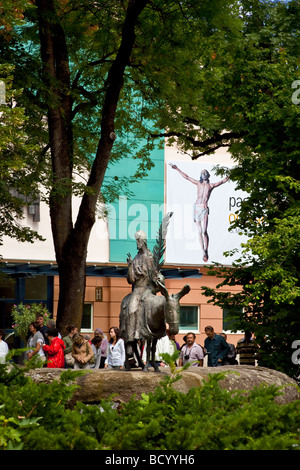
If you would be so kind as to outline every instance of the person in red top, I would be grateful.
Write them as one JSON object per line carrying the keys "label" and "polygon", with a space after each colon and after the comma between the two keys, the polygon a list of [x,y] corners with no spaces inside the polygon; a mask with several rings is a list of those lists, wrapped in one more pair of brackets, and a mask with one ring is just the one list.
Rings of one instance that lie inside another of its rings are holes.
{"label": "person in red top", "polygon": [[46,366],[49,368],[64,368],[65,359],[64,354],[65,345],[62,339],[58,338],[58,330],[54,328],[49,330],[47,334],[49,341],[49,345],[43,346],[43,350],[46,352],[48,361]]}

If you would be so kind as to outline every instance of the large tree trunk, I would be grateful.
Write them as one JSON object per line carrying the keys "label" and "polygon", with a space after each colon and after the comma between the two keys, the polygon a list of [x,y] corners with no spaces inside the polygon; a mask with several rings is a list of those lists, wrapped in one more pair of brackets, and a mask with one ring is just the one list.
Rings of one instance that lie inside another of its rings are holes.
{"label": "large tree trunk", "polygon": [[72,101],[70,97],[70,81],[69,60],[65,35],[55,11],[54,0],[36,0],[39,18],[39,28],[44,78],[45,83],[49,91],[48,120],[53,177],[53,184],[50,199],[50,216],[55,250],[59,273],[60,288],[57,315],[57,328],[62,329],[68,324],[72,323],[81,326],[85,289],[85,268],[88,242],[95,219],[96,204],[110,157],[114,139],[114,121],[125,69],[129,62],[135,39],[135,27],[138,17],[147,4],[149,0],[129,0],[122,32],[122,39],[117,55],[111,66],[106,82],[104,103],[102,113],[101,134],[94,162],[87,186],[93,190],[83,195],[76,222],[73,227],[72,216],[72,188],[71,190],[73,151],[72,118]]}
{"label": "large tree trunk", "polygon": [[59,276],[59,297],[56,323],[59,330],[63,332],[67,325],[73,324],[80,329],[82,318],[83,307],[85,294],[86,262],[87,244],[88,242],[78,245],[73,237],[71,237],[64,247],[64,258],[58,262]]}

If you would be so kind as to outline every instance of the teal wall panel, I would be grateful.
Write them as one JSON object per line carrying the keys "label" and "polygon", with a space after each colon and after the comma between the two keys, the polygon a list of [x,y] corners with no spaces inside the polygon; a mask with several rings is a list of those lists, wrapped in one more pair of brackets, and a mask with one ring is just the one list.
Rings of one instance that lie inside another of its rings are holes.
{"label": "teal wall panel", "polygon": [[[110,239],[110,262],[126,262],[127,254],[131,253],[132,257],[136,255],[137,250],[134,235],[137,230],[143,230],[147,233],[148,246],[151,250],[155,243],[158,230],[164,214],[164,149],[157,149],[152,152],[151,156],[154,166],[149,172],[147,177],[138,182],[131,184],[130,191],[134,194],[129,198],[123,196],[108,205],[108,219]],[[134,159],[126,159],[112,166],[107,173],[108,176],[118,175],[119,177],[130,176],[136,172],[138,162]]]}

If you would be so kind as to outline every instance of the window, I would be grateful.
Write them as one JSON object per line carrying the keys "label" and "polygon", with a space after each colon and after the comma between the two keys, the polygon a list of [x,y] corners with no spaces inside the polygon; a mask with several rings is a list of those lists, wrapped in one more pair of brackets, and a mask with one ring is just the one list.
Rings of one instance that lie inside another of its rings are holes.
{"label": "window", "polygon": [[14,302],[8,301],[4,301],[0,300],[0,328],[6,330],[12,330],[12,328],[13,320],[11,315],[11,311],[14,305]]}
{"label": "window", "polygon": [[0,278],[0,298],[3,299],[14,299],[15,297],[15,283],[12,279],[6,278]]}
{"label": "window", "polygon": [[91,303],[85,303],[84,305],[82,321],[81,326],[81,332],[85,332],[92,331],[93,329],[93,304]]}
{"label": "window", "polygon": [[238,332],[235,324],[235,320],[231,318],[234,314],[234,316],[242,316],[243,310],[242,306],[241,308],[227,309],[223,309],[223,331],[230,333],[231,332]]}
{"label": "window", "polygon": [[198,310],[198,306],[180,306],[180,321],[179,330],[182,332],[195,331],[199,331],[199,324],[198,317],[199,319]]}
{"label": "window", "polygon": [[38,277],[26,278],[25,279],[25,299],[28,300],[46,300],[47,298],[47,277],[45,276],[36,276]]}

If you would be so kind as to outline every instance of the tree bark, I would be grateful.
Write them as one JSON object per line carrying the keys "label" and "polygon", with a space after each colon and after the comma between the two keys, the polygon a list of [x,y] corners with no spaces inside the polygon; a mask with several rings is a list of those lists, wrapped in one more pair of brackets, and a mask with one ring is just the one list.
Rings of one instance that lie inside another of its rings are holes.
{"label": "tree bark", "polygon": [[45,83],[49,89],[48,121],[53,177],[53,183],[50,198],[50,210],[51,224],[59,276],[60,287],[57,314],[57,328],[63,330],[66,325],[72,323],[80,328],[82,317],[85,292],[85,275],[87,248],[91,230],[95,222],[96,204],[110,157],[113,144],[114,123],[119,97],[123,84],[124,71],[129,62],[130,57],[135,40],[135,27],[138,18],[149,0],[129,0],[122,32],[122,40],[116,57],[112,64],[107,77],[105,88],[105,98],[102,111],[101,134],[95,158],[87,185],[92,190],[83,195],[75,225],[72,221],[72,163],[73,159],[72,112],[72,100],[70,96],[70,79],[69,60],[65,35],[55,11],[54,0],[36,0],[39,19],[39,29],[44,78]]}

